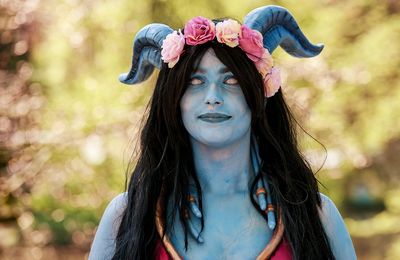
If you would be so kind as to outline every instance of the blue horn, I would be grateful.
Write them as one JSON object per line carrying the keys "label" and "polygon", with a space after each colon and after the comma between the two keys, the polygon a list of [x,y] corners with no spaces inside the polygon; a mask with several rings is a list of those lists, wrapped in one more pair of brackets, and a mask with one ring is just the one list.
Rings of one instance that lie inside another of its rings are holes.
{"label": "blue horn", "polygon": [[146,26],[141,29],[136,35],[134,39],[133,48],[133,53],[131,69],[128,73],[121,74],[119,77],[120,82],[127,84],[136,84],[140,83],[144,81],[151,75],[154,70],[154,66],[160,69],[162,65],[161,54],[161,49],[162,43],[166,36],[173,31],[169,26],[162,24],[154,23]]}
{"label": "blue horn", "polygon": [[296,57],[313,57],[319,54],[322,50],[324,46],[323,44],[312,44],[306,37],[301,30],[290,12],[286,9],[279,6],[270,5],[254,9],[246,16],[243,23],[252,29],[260,31],[263,36],[263,41],[264,47],[268,49],[271,54],[277,47],[279,45],[289,54]]}

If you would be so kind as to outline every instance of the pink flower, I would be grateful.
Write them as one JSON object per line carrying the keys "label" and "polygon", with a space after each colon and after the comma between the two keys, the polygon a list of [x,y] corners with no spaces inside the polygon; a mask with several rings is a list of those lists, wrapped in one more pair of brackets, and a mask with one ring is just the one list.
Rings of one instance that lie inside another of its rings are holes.
{"label": "pink flower", "polygon": [[223,43],[224,43],[230,47],[235,47],[239,45],[239,36],[241,33],[241,26],[237,21],[230,19],[229,19],[222,22],[217,23],[216,28],[216,35],[218,42]]}
{"label": "pink flower", "polygon": [[165,63],[168,63],[168,67],[171,68],[177,63],[184,48],[185,43],[185,39],[183,34],[181,32],[173,31],[173,32],[167,35],[163,42],[162,47],[161,55],[162,59]]}
{"label": "pink flower", "polygon": [[255,62],[255,64],[262,77],[265,77],[267,74],[271,69],[273,65],[273,61],[272,57],[267,49],[264,49],[264,52],[262,56],[259,60]]}
{"label": "pink flower", "polygon": [[264,78],[264,93],[266,97],[272,97],[278,91],[281,86],[280,68],[273,67]]}
{"label": "pink flower", "polygon": [[186,42],[186,44],[191,45],[195,45],[202,44],[206,42],[214,39],[215,35],[215,24],[209,19],[199,16],[194,18],[187,22],[185,26],[184,31]]}
{"label": "pink flower", "polygon": [[250,28],[245,25],[241,25],[241,35],[239,38],[239,46],[253,62],[257,62],[264,56],[263,38],[262,34],[259,31],[250,29]]}

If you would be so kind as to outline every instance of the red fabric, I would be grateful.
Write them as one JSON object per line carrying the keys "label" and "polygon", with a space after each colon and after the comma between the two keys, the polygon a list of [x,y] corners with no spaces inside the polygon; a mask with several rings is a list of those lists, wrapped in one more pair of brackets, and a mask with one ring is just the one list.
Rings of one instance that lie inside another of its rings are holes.
{"label": "red fabric", "polygon": [[[270,260],[291,260],[292,258],[292,254],[290,246],[288,242],[284,236],[282,240],[279,244],[272,255],[271,256]],[[166,250],[161,241],[162,240],[158,240],[157,242],[156,251],[156,260],[172,260],[172,259],[168,254]]]}
{"label": "red fabric", "polygon": [[270,259],[273,260],[291,260],[292,258],[292,252],[289,244],[285,237],[284,236],[282,240],[279,244],[272,255]]}
{"label": "red fabric", "polygon": [[155,251],[155,260],[169,260],[171,259],[168,254],[166,250],[161,241],[162,240],[157,240],[157,243]]}

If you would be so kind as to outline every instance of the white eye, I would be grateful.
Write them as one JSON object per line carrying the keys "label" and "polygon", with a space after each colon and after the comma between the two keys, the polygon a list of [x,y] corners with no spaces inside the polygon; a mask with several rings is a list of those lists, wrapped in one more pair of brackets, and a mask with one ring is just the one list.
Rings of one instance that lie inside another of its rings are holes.
{"label": "white eye", "polygon": [[203,83],[202,80],[201,80],[198,78],[195,77],[191,79],[190,82],[191,85],[199,85]]}
{"label": "white eye", "polygon": [[231,76],[225,80],[226,85],[227,84],[234,85],[238,84],[238,80],[233,76]]}

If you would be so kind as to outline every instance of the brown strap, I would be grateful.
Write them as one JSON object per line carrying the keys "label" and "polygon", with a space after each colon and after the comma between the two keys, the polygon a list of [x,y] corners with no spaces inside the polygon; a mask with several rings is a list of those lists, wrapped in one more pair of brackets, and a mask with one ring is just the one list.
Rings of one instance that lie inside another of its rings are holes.
{"label": "brown strap", "polygon": [[259,260],[269,259],[279,244],[283,237],[284,230],[284,226],[282,220],[282,213],[280,208],[278,206],[278,223],[273,235],[270,241],[256,259]]}

